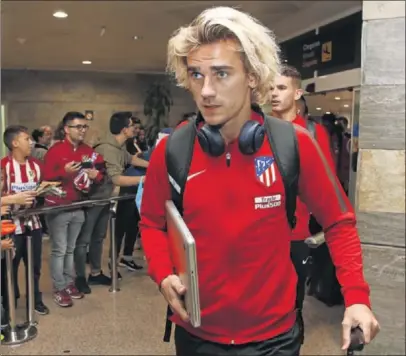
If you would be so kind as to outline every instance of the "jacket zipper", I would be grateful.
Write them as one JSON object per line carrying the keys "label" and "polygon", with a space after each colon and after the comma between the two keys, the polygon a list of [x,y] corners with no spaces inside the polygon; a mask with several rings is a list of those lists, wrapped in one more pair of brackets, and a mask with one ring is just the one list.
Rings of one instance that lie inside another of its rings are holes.
{"label": "jacket zipper", "polygon": [[231,154],[228,150],[226,153],[226,163],[227,167],[230,167],[231,163]]}

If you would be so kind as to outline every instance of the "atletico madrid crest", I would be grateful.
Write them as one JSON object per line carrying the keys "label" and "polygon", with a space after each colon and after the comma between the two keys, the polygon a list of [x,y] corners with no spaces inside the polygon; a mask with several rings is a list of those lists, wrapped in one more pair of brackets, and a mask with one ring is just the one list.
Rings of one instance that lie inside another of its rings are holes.
{"label": "atletico madrid crest", "polygon": [[263,184],[267,187],[270,187],[276,181],[275,164],[275,160],[273,157],[267,156],[263,156],[255,158],[255,162],[256,178]]}

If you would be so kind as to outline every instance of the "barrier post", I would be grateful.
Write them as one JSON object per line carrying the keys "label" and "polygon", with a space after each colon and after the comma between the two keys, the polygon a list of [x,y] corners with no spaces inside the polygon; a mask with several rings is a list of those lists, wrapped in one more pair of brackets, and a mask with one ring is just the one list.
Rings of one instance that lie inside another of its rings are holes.
{"label": "barrier post", "polygon": [[17,325],[16,321],[15,302],[15,292],[13,266],[13,254],[12,250],[7,250],[3,252],[5,252],[7,275],[7,283],[9,322],[9,324],[2,332],[4,338],[1,344],[6,345],[16,345],[21,344],[35,338],[38,332],[36,327],[27,323],[21,325]]}
{"label": "barrier post", "polygon": [[27,289],[28,309],[27,308],[28,323],[31,325],[38,325],[36,318],[35,313],[35,306],[34,283],[34,273],[33,268],[34,264],[33,257],[33,250],[31,228],[28,226],[26,226],[27,235],[26,233],[27,253],[27,277],[26,275],[27,286],[26,291]]}
{"label": "barrier post", "polygon": [[117,207],[117,201],[111,202],[110,209],[110,229],[111,257],[110,255],[111,261],[111,273],[112,283],[109,291],[115,293],[121,290],[118,285],[118,281],[117,258],[117,248],[115,234],[116,213]]}

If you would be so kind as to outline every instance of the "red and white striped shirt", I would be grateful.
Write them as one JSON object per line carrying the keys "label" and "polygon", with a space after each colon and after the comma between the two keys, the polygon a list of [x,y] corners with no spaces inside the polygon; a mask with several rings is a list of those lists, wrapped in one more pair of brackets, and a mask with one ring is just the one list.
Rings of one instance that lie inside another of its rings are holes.
{"label": "red and white striped shirt", "polygon": [[[27,158],[25,164],[19,164],[11,155],[4,157],[1,161],[1,168],[4,180],[3,190],[6,195],[13,194],[25,191],[35,190],[40,182],[41,180],[41,162],[32,157]],[[41,227],[39,216],[33,214],[26,222],[24,218],[18,218],[14,219],[14,223],[16,226],[15,234],[20,234],[24,233],[26,223],[33,230],[40,229]],[[12,211],[16,211],[20,209],[21,205],[12,205]]]}

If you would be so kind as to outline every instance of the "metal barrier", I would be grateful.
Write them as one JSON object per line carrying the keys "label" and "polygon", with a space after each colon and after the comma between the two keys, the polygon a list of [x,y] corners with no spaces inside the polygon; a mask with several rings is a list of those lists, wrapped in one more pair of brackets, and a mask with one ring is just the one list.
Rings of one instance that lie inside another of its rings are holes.
{"label": "metal barrier", "polygon": [[[2,332],[4,338],[1,343],[5,345],[17,345],[28,341],[36,337],[38,332],[35,325],[34,306],[33,275],[33,267],[31,239],[27,239],[27,279],[28,311],[28,321],[17,326],[16,320],[15,289],[14,280],[13,257],[13,250],[8,250],[4,251],[5,255],[6,265],[8,302],[9,324]],[[15,230],[15,226],[13,223],[6,226],[2,222],[2,237],[11,237]],[[32,314],[30,312],[32,308]]]}
{"label": "metal barrier", "polygon": [[[27,317],[27,322],[17,326],[16,320],[15,295],[13,261],[12,250],[4,251],[6,260],[8,297],[9,319],[9,326],[2,331],[4,338],[1,342],[2,345],[17,345],[30,340],[36,337],[38,332],[36,327],[37,323],[35,315],[33,258],[32,239],[29,226],[26,226],[27,230],[27,296],[28,300]],[[112,255],[111,256],[111,274],[112,282],[110,292],[117,292],[120,290],[118,284],[117,257],[117,251],[115,233],[116,211],[118,201],[131,199],[135,199],[135,195],[123,195],[125,196],[114,197],[106,199],[81,201],[66,205],[52,206],[37,208],[31,208],[14,212],[11,218],[24,217],[25,221],[29,221],[32,215],[48,214],[63,211],[75,210],[83,208],[110,204],[110,234]],[[15,229],[14,225],[14,230],[9,232],[8,235],[14,234]]]}
{"label": "metal barrier", "polygon": [[38,323],[35,316],[35,306],[34,283],[34,273],[33,268],[34,264],[33,257],[33,250],[32,239],[31,228],[28,226],[26,226],[27,233],[26,237],[27,251],[27,283],[28,309],[27,314],[28,324],[36,326]]}
{"label": "metal barrier", "polygon": [[110,210],[110,226],[111,248],[111,274],[112,282],[111,287],[109,291],[114,293],[120,291],[118,284],[117,258],[117,246],[115,236],[116,213],[117,209],[117,202],[113,202],[115,203],[111,203]]}

